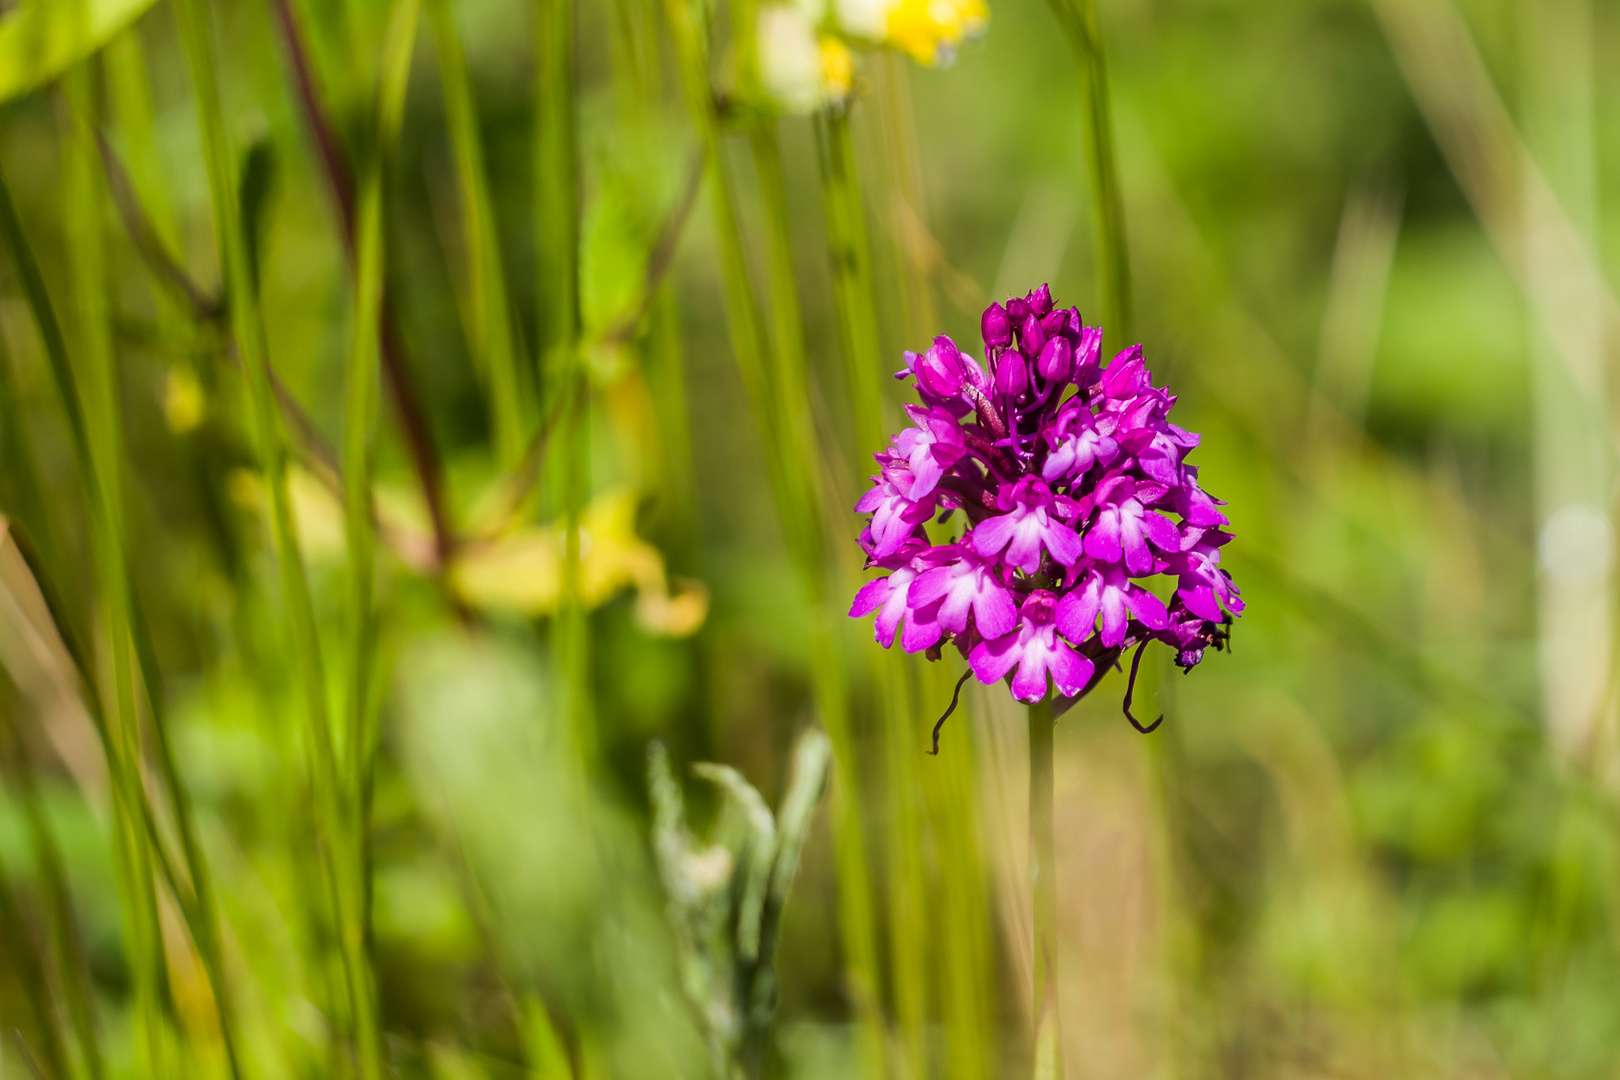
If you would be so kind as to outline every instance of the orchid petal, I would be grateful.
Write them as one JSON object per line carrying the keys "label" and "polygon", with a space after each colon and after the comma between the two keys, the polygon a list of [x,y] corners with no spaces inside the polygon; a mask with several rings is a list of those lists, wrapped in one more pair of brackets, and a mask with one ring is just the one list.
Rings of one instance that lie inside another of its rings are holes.
{"label": "orchid petal", "polygon": [[1055,641],[1047,657],[1047,668],[1058,691],[1066,697],[1074,697],[1083,692],[1095,671],[1094,663],[1077,653],[1065,642]]}
{"label": "orchid petal", "polygon": [[1087,554],[1098,560],[1111,563],[1119,561],[1122,554],[1120,528],[1120,513],[1116,508],[1106,507],[1100,511],[1096,521],[1085,536],[1084,546]]}
{"label": "orchid petal", "polygon": [[1019,663],[1023,651],[1019,640],[1020,634],[1015,631],[992,640],[981,642],[970,652],[969,663],[979,681],[986,685],[991,685],[1003,678]]}
{"label": "orchid petal", "polygon": [[993,581],[986,580],[981,583],[973,602],[973,611],[978,632],[985,637],[998,637],[1011,631],[1017,624],[1017,611],[1009,591]]}

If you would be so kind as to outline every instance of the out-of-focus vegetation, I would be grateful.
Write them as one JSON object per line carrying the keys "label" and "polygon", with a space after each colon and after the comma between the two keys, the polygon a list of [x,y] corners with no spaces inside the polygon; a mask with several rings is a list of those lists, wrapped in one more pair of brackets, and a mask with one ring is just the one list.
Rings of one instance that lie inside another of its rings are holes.
{"label": "out-of-focus vegetation", "polygon": [[[946,66],[926,25],[895,22],[891,41],[813,36],[814,9],[762,17],[788,37],[739,37],[755,5],[678,0],[13,0],[0,13],[0,1029],[0,1076],[701,1077],[737,1062],[775,1077],[1004,1077],[1030,1069],[1024,721],[1002,688],[971,688],[931,758],[927,739],[961,666],[885,655],[842,612],[858,580],[856,485],[902,397],[886,375],[939,331],[974,350],[982,305],[1045,282],[1089,316],[1100,304],[1081,73],[1059,20],[1087,6],[1001,2]],[[1168,715],[1151,737],[1126,725],[1114,676],[1057,727],[1058,983],[1069,1077],[1611,1076],[1620,1060],[1620,852],[1613,616],[1617,214],[1604,212],[1620,168],[1619,13],[1592,0],[1100,0],[1134,308],[1130,336],[1180,398],[1176,419],[1205,436],[1194,458],[1234,522],[1225,560],[1250,602],[1233,645],[1184,678],[1149,652],[1141,687]],[[816,760],[793,787],[795,749],[831,755],[830,794],[812,815]]]}

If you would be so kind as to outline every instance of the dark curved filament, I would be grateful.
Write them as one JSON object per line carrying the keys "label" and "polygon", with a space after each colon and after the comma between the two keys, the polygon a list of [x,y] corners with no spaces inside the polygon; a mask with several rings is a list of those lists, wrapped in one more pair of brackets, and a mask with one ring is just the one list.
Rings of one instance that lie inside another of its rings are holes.
{"label": "dark curved filament", "polygon": [[1124,714],[1134,727],[1142,734],[1149,734],[1159,727],[1165,717],[1162,713],[1151,725],[1143,726],[1132,714],[1130,708],[1142,653],[1149,641],[1144,640],[1138,646],[1133,655],[1133,660],[1127,690],[1124,697],[1123,706]]}
{"label": "dark curved filament", "polygon": [[972,673],[971,669],[963,673],[956,685],[950,705],[933,727],[932,736],[932,748],[929,752],[932,756],[937,756],[939,751],[939,739],[941,730],[945,722],[958,706],[960,691],[963,685]]}

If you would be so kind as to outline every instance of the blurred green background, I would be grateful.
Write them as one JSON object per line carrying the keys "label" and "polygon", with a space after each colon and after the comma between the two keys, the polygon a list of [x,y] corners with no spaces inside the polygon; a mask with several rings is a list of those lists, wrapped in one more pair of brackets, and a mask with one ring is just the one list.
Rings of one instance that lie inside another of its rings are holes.
{"label": "blurred green background", "polygon": [[[712,1075],[715,1019],[691,998],[726,999],[733,962],[671,922],[671,889],[733,897],[732,862],[757,856],[735,800],[688,766],[724,762],[778,807],[801,732],[826,723],[835,745],[830,797],[811,821],[773,965],[781,999],[758,1066],[769,1077],[1000,1077],[1031,1067],[1024,717],[1002,688],[971,685],[934,758],[923,752],[962,663],[888,659],[844,610],[857,582],[858,381],[882,369],[885,427],[897,426],[901,353],[944,331],[975,352],[981,307],[1044,282],[1089,317],[1098,303],[1081,69],[1047,4],[993,0],[987,27],[933,65],[857,40],[848,121],[877,336],[851,343],[829,247],[827,157],[842,119],[775,113],[748,80],[747,4],[599,0],[337,0],[0,0],[0,168],[17,210],[0,258],[0,715],[0,1076],[686,1077]],[[1620,244],[1620,67],[1620,8],[1586,0],[1099,0],[1135,310],[1128,339],[1105,326],[1110,354],[1137,340],[1202,444],[1192,458],[1234,522],[1225,562],[1250,604],[1225,652],[1183,677],[1161,656],[1144,665],[1166,722],[1143,738],[1120,716],[1118,675],[1058,723],[1058,982],[1067,1077],[1600,1077],[1620,1068],[1620,885],[1612,521],[1620,318],[1608,272]],[[261,312],[293,464],[289,483],[339,773],[324,779],[285,565],[280,568],[241,342],[243,305]],[[344,535],[354,356],[375,381],[379,354],[402,373],[421,423],[406,424],[387,376],[375,400],[375,643],[356,647],[352,517]],[[726,240],[716,169],[729,178],[779,399],[762,415],[728,326]],[[677,861],[659,861],[647,768],[652,742],[667,746],[698,838]],[[218,187],[186,33],[200,11],[214,43],[232,183]],[[351,204],[376,183],[382,224],[356,277],[321,130]],[[682,93],[680,15],[708,45],[712,100]],[[249,277],[221,289],[224,222],[241,234]],[[390,73],[404,96],[396,134],[377,98]],[[809,519],[781,496],[782,476],[807,476]],[[385,292],[380,323],[357,313],[356,282]],[[805,371],[795,370],[785,295],[798,301]],[[88,459],[64,403],[66,385],[90,424]],[[103,510],[109,475],[122,476],[122,521]],[[43,301],[64,328],[56,369]],[[119,550],[134,604],[118,610]],[[438,539],[423,477],[443,498]]]}

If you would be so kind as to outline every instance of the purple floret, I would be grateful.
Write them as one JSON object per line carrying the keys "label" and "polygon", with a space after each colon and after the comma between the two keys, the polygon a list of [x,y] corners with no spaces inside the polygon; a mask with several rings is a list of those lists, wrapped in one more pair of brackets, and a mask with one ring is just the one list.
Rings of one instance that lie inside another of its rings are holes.
{"label": "purple floret", "polygon": [[[986,309],[980,322],[985,351],[982,364],[942,335],[923,353],[907,353],[905,371],[923,404],[906,408],[912,422],[877,459],[882,469],[855,509],[872,516],[860,539],[871,568],[889,571],[860,589],[850,615],[877,614],[877,641],[936,658],[943,643],[956,645],[982,683],[1008,679],[1017,700],[1035,702],[1049,693],[1078,697],[1126,650],[1156,639],[1175,649],[1177,663],[1190,670],[1210,647],[1221,648],[1244,601],[1220,561],[1220,548],[1232,539],[1221,504],[1199,487],[1198,470],[1184,460],[1201,439],[1168,420],[1176,397],[1154,385],[1139,344],[1102,366],[1100,328],[1084,325],[1076,308],[1055,309],[1047,285]],[[961,511],[968,528],[955,542],[932,543],[925,525],[941,512]],[[1162,580],[1169,604],[1148,588]]]}

